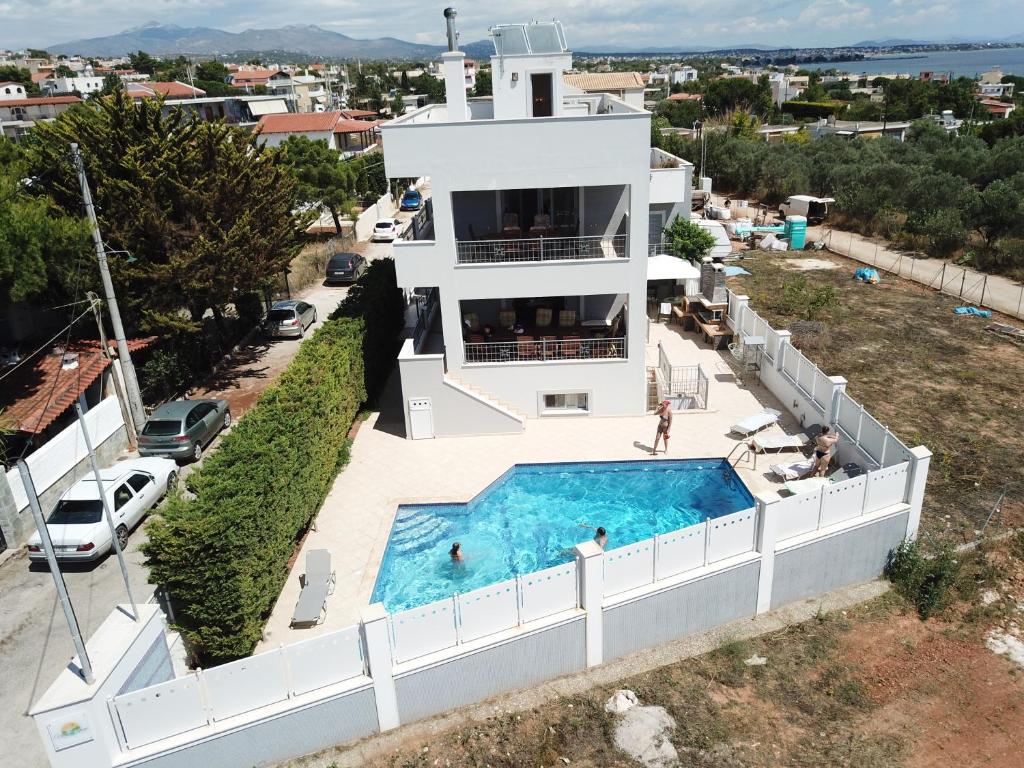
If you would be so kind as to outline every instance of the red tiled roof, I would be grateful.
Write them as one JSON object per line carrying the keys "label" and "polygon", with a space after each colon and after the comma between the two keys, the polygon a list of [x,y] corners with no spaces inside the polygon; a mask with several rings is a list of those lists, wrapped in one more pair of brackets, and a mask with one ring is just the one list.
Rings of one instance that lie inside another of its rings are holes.
{"label": "red tiled roof", "polygon": [[382,120],[375,121],[355,120],[345,120],[343,119],[338,121],[333,130],[334,133],[359,133],[374,130],[377,126],[386,121]]}
{"label": "red tiled roof", "polygon": [[332,132],[341,119],[341,113],[336,111],[316,113],[284,113],[263,115],[260,119],[256,129],[261,133],[267,134],[276,133],[307,132]]}
{"label": "red tiled roof", "polygon": [[194,98],[206,96],[206,92],[198,88],[194,88],[186,84],[175,81],[171,82],[151,81],[144,82],[131,82],[126,84],[126,92],[135,99],[144,98],[153,98],[160,95],[170,98]]}
{"label": "red tiled roof", "polygon": [[363,118],[376,118],[378,113],[372,110],[350,109],[351,110],[341,110],[341,115],[346,119],[351,120]]}
{"label": "red tiled roof", "polygon": [[23,87],[23,83],[14,81],[0,81],[0,86],[12,85],[21,86]]}
{"label": "red tiled roof", "polygon": [[984,99],[980,99],[979,103],[991,110],[1002,111],[1013,110],[1016,105],[996,100]]}
{"label": "red tiled roof", "polygon": [[38,83],[49,78],[53,77],[53,70],[47,70],[45,71],[38,71],[31,74],[31,78],[33,82]]}
{"label": "red tiled roof", "polygon": [[[109,360],[102,354],[98,340],[73,341],[66,351],[78,354],[77,367],[63,369],[63,355],[42,352],[19,368],[5,380],[0,400],[0,423],[10,428],[29,433],[40,433],[78,399],[79,395],[87,389],[109,365]],[[128,340],[129,351],[133,353],[150,345],[155,341],[155,337]]]}
{"label": "red tiled roof", "polygon": [[266,84],[271,77],[280,73],[280,70],[272,69],[260,69],[256,70],[242,70],[232,73],[232,85],[243,85]]}
{"label": "red tiled roof", "polygon": [[6,100],[0,100],[0,107],[28,106],[45,105],[49,104],[52,105],[81,103],[82,99],[76,96],[55,96],[53,97],[33,97],[24,99]]}
{"label": "red tiled roof", "polygon": [[689,93],[677,93],[669,96],[667,100],[676,101],[698,101],[702,100],[701,94]]}

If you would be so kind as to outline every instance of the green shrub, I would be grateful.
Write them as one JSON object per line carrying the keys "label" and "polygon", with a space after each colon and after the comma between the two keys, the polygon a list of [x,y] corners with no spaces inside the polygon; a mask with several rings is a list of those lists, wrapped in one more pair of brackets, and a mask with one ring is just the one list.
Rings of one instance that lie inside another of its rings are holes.
{"label": "green shrub", "polygon": [[942,548],[932,557],[925,556],[918,541],[904,541],[893,552],[886,567],[885,574],[893,584],[897,592],[914,605],[920,617],[926,619],[940,611],[949,603],[952,589],[956,581],[959,565],[950,548]]}
{"label": "green shrub", "polygon": [[332,315],[332,318],[362,318],[366,330],[363,345],[363,357],[365,373],[365,388],[369,404],[375,404],[394,366],[401,343],[399,336],[404,327],[406,303],[401,290],[397,286],[394,259],[387,258],[372,262]]}
{"label": "green shrub", "polygon": [[676,216],[668,227],[663,230],[665,242],[667,249],[672,255],[698,262],[708,255],[715,245],[715,238],[710,232],[684,217]]}
{"label": "green shrub", "polygon": [[320,507],[341,464],[347,459],[347,435],[364,397],[362,351],[363,325],[360,320],[344,319],[329,321],[304,343],[276,386],[267,390],[190,479],[195,499],[173,498],[148,527],[149,542],[143,547],[153,578],[180,606],[176,621],[203,663],[218,663],[249,654],[261,636],[262,627],[286,579],[288,562],[301,536]]}

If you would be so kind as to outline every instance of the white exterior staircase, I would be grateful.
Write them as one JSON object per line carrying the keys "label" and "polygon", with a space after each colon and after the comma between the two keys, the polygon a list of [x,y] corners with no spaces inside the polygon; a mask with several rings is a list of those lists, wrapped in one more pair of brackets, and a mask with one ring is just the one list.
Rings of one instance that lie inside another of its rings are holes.
{"label": "white exterior staircase", "polygon": [[475,386],[448,372],[444,373],[444,383],[477,401],[517,421],[525,427],[526,415],[517,410],[506,402],[497,399]]}

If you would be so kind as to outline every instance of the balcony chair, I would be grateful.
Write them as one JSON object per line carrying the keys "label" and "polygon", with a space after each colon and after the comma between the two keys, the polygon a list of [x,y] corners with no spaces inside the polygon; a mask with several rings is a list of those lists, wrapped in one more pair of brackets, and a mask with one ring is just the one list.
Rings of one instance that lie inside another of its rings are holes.
{"label": "balcony chair", "polygon": [[547,328],[551,326],[553,315],[552,309],[543,307],[536,310],[535,321],[536,328]]}
{"label": "balcony chair", "polygon": [[507,331],[511,331],[516,324],[517,318],[514,310],[500,310],[498,313],[498,326]]}
{"label": "balcony chair", "polygon": [[538,346],[533,336],[527,335],[522,335],[517,340],[517,355],[520,360],[537,358]]}
{"label": "balcony chair", "polygon": [[463,322],[470,332],[476,332],[481,329],[478,316],[474,313],[467,313],[463,315]]}
{"label": "balcony chair", "polygon": [[573,310],[563,310],[559,312],[558,319],[559,328],[574,328],[576,325],[577,312]]}
{"label": "balcony chair", "polygon": [[502,231],[503,235],[515,237],[521,237],[522,231],[519,222],[518,214],[514,213],[504,213],[502,219]]}
{"label": "balcony chair", "polygon": [[565,358],[580,358],[581,350],[580,336],[576,335],[567,335],[563,336],[562,349],[562,356]]}
{"label": "balcony chair", "polygon": [[543,359],[557,359],[561,356],[559,348],[558,339],[557,335],[540,335],[540,344],[538,344],[540,355]]}
{"label": "balcony chair", "polygon": [[532,225],[529,231],[530,237],[539,237],[550,236],[552,232],[551,225],[551,217],[547,214],[535,214]]}

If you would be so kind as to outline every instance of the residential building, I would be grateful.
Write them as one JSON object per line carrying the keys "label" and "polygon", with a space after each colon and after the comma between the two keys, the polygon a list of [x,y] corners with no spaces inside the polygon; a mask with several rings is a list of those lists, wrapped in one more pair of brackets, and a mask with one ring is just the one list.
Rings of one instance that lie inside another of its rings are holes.
{"label": "residential building", "polygon": [[697,81],[698,77],[698,72],[695,68],[688,66],[684,66],[671,69],[671,85],[679,85]]}
{"label": "residential building", "polygon": [[981,107],[985,109],[994,120],[1006,119],[1015,111],[1015,105],[1012,103],[991,99],[981,98],[978,102]]}
{"label": "residential building", "polygon": [[381,126],[386,172],[392,178],[431,177],[433,218],[420,222],[414,239],[394,243],[398,285],[425,297],[417,330],[400,353],[400,371],[407,430],[410,438],[521,431],[526,418],[644,414],[647,394],[644,342],[647,324],[647,264],[650,241],[674,215],[689,215],[693,165],[649,146],[651,113],[610,94],[584,93],[563,76],[573,65],[559,22],[493,26],[493,98],[467,100],[463,80],[464,53],[454,50],[442,55],[447,103],[427,105]]}
{"label": "residential building", "polygon": [[845,138],[876,138],[884,136],[904,141],[912,121],[855,121],[837,120],[833,117],[819,119],[816,123],[809,123],[804,127],[812,138],[819,138],[826,135],[835,135]]}
{"label": "residential building", "polygon": [[8,139],[17,140],[28,132],[37,120],[51,120],[71,106],[82,103],[82,99],[77,96],[55,96],[53,97],[34,97],[19,99],[0,100],[0,130]]}
{"label": "residential building", "polygon": [[464,77],[465,87],[467,91],[475,89],[477,70],[477,65],[475,61],[471,59],[465,59],[464,64]]}
{"label": "residential building", "polygon": [[179,81],[146,81],[144,82],[129,82],[125,84],[126,93],[136,100],[146,98],[152,98],[163,97],[169,100],[200,98],[206,96],[206,91]]}
{"label": "residential building", "polygon": [[354,120],[346,119],[341,111],[327,112],[272,114],[266,114],[260,117],[256,128],[269,146],[279,146],[291,136],[303,136],[314,141],[322,140],[327,142],[329,147],[343,153],[358,153],[376,146],[379,122],[374,121]]}
{"label": "residential building", "polygon": [[691,101],[698,102],[702,102],[702,95],[697,93],[687,93],[683,92],[670,95],[668,98],[669,101],[680,102]]}
{"label": "residential building", "polygon": [[616,97],[635,107],[644,108],[644,84],[638,72],[593,73],[583,72],[564,74],[564,83],[570,89],[567,93],[607,93]]}
{"label": "residential building", "polygon": [[0,82],[0,102],[5,102],[15,100],[22,100],[26,99],[27,95],[25,87],[22,83],[10,81]]}
{"label": "residential building", "polygon": [[86,95],[103,90],[104,76],[95,76],[77,75],[73,77],[52,77],[44,81],[44,85],[41,86],[42,90],[49,95],[76,94]]}
{"label": "residential building", "polygon": [[980,84],[989,85],[993,85],[1001,83],[1004,75],[1000,67],[995,67],[980,75],[978,80]]}
{"label": "residential building", "polygon": [[976,94],[982,97],[996,99],[1013,97],[1015,83],[987,83],[979,82],[976,86]]}
{"label": "residential building", "polygon": [[766,124],[761,126],[757,130],[758,136],[764,138],[766,142],[781,141],[787,136],[797,134],[801,131],[802,126],[794,124],[780,125],[770,125]]}

